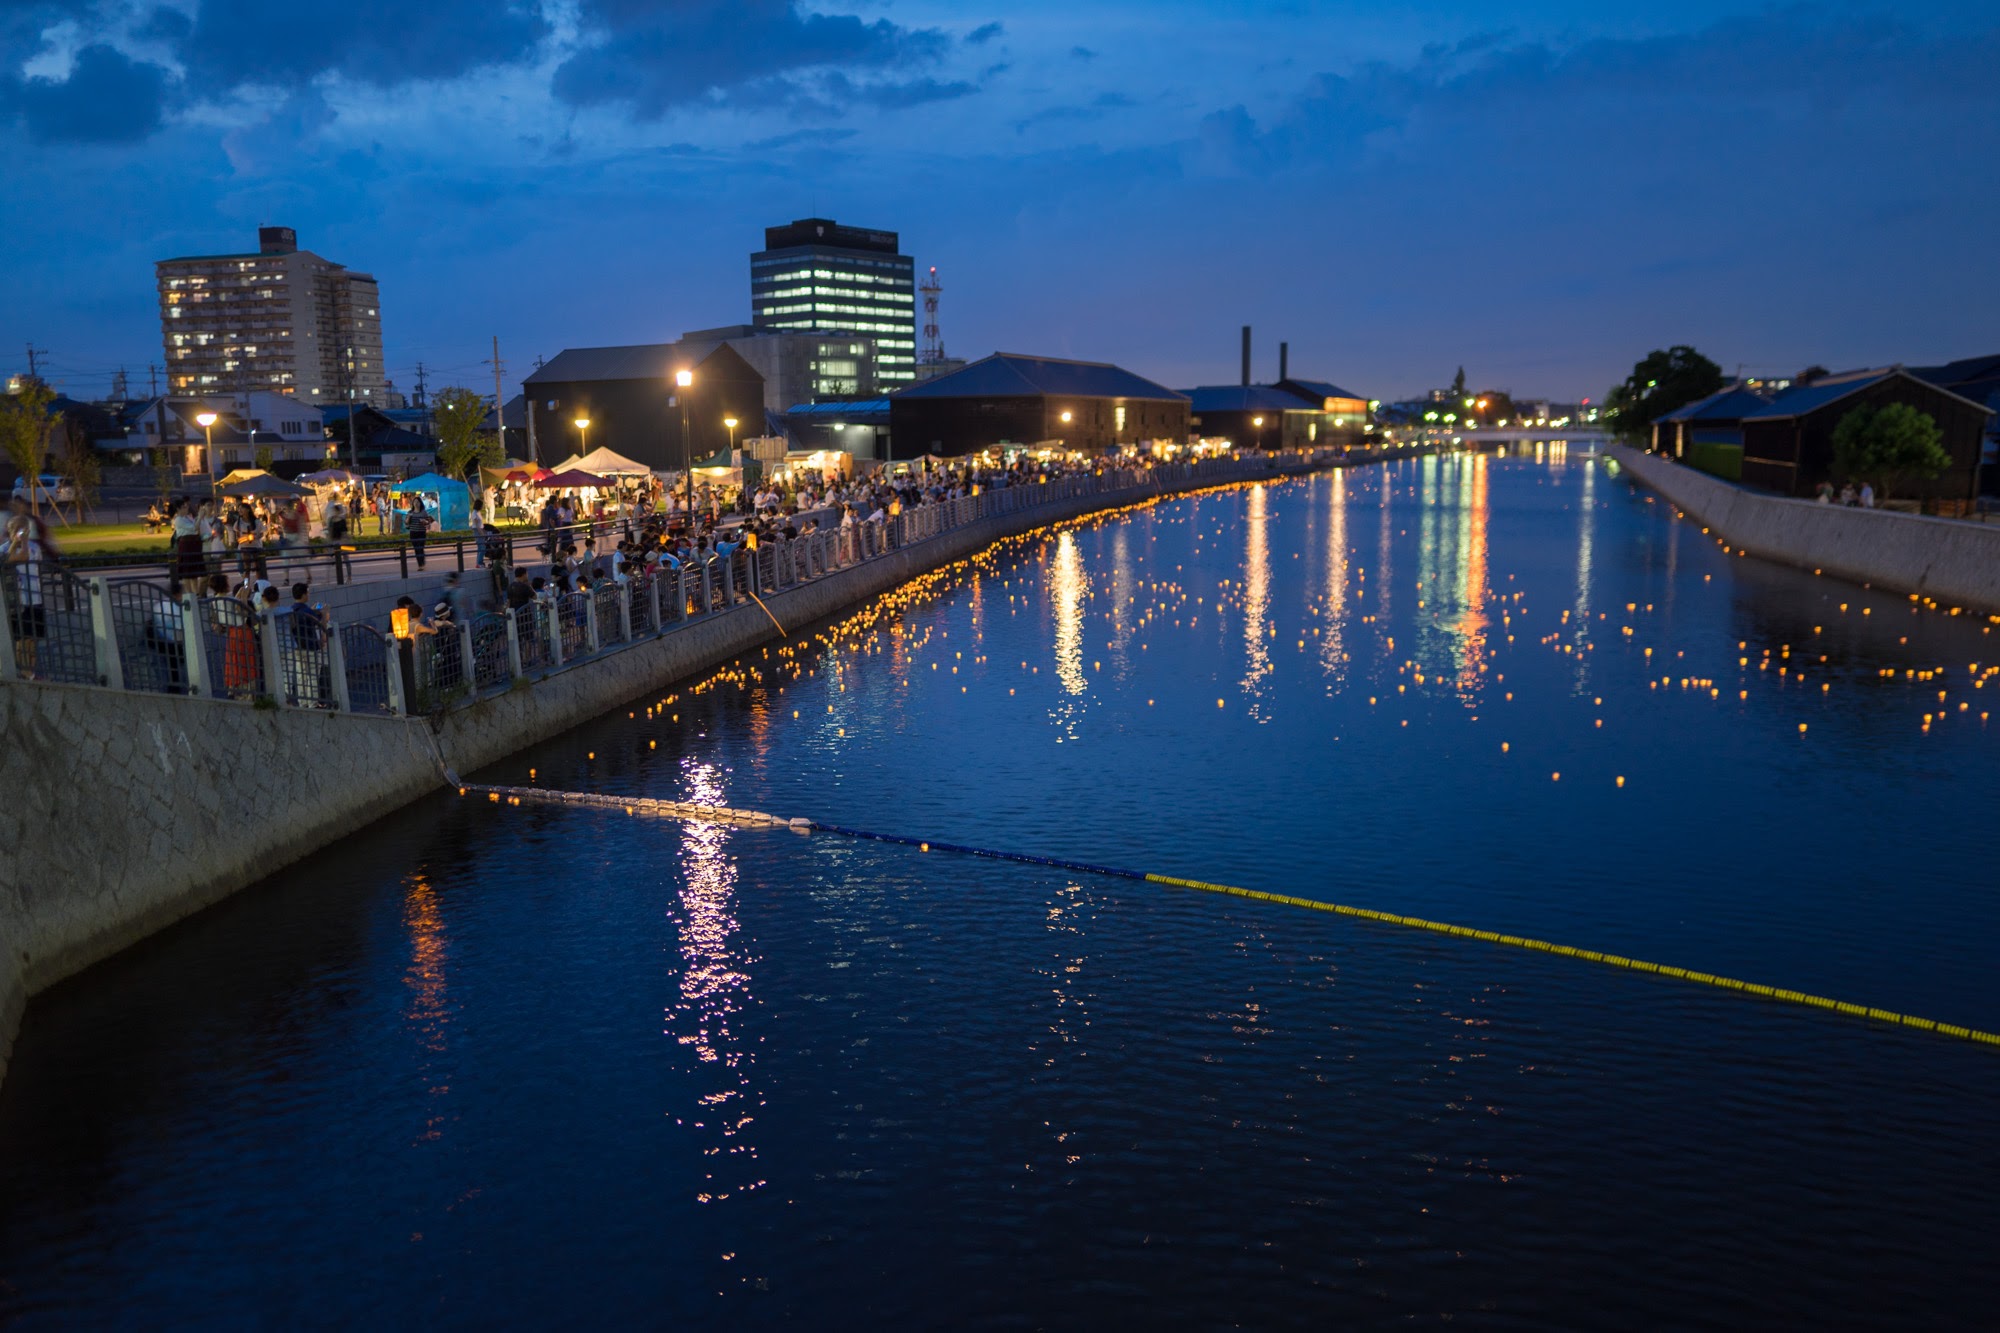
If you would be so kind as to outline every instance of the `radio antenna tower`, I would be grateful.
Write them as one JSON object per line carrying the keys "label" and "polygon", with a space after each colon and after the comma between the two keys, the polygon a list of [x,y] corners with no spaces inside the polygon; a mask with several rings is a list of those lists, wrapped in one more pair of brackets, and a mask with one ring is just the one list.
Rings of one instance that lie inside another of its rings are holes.
{"label": "radio antenna tower", "polygon": [[936,266],[930,266],[928,278],[919,288],[923,295],[925,322],[923,330],[924,343],[919,359],[922,364],[937,364],[945,359],[938,321],[939,300],[942,289],[938,279]]}

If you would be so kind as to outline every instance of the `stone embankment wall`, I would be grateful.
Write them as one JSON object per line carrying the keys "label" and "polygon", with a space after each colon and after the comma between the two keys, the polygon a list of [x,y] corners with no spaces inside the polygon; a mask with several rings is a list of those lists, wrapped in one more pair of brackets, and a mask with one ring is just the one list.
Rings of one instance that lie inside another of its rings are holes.
{"label": "stone embankment wall", "polygon": [[1755,493],[1667,459],[1615,445],[1607,451],[1631,475],[1729,543],[1751,555],[1904,594],[1919,594],[1943,605],[1985,614],[2000,614],[2000,527],[1879,510],[1850,508]]}
{"label": "stone embankment wall", "polygon": [[[770,618],[754,604],[741,604],[451,712],[439,721],[325,713],[44,683],[0,682],[0,927],[0,1078],[27,997],[443,786],[441,761],[464,774],[779,638]],[[1146,496],[1129,491],[1108,501],[1092,497],[984,520],[766,598],[772,614],[789,629],[835,616],[926,572],[972,555],[1004,537]]]}

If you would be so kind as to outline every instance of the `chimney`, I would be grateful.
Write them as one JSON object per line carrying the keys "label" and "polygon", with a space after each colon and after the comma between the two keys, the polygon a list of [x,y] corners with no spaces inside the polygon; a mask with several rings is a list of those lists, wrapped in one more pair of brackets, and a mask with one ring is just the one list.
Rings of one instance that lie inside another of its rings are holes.
{"label": "chimney", "polygon": [[1251,326],[1245,324],[1241,331],[1242,346],[1241,351],[1241,382],[1244,387],[1248,387],[1251,382]]}
{"label": "chimney", "polygon": [[1281,341],[1280,345],[1279,366],[1279,381],[1281,382],[1289,378],[1288,369],[1288,342]]}

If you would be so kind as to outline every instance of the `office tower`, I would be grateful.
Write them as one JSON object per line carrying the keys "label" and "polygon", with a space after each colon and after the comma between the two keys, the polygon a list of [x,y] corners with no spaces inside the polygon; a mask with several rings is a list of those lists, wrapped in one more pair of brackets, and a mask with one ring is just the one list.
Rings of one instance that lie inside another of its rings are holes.
{"label": "office tower", "polygon": [[[913,259],[900,253],[898,233],[843,226],[829,219],[812,218],[766,229],[766,248],[750,257],[753,327],[775,331],[853,334],[873,340],[875,353],[875,377],[883,389],[892,390],[915,380],[916,291]],[[855,359],[843,350],[840,361]]]}

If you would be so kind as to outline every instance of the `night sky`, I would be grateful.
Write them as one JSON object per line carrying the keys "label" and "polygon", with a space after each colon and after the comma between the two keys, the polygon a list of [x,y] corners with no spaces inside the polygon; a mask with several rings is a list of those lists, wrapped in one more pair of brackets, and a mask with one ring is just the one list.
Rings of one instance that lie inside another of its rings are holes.
{"label": "night sky", "polygon": [[121,365],[140,391],[160,348],[151,262],[165,256],[253,249],[259,223],[295,226],[301,246],[380,277],[389,372],[404,390],[420,358],[440,384],[491,385],[487,340],[499,334],[511,381],[564,346],[659,340],[749,318],[747,260],[767,225],[816,214],[901,232],[906,252],[941,270],[946,351],[970,358],[998,349],[1113,360],[1173,385],[1235,381],[1238,325],[1257,326],[1259,377],[1274,377],[1277,340],[1291,341],[1293,369],[1386,400],[1445,383],[1461,362],[1474,386],[1537,396],[1599,396],[1650,347],[1691,341],[1731,371],[1931,361],[2000,350],[2000,5],[1956,0],[1909,6],[1543,3],[1261,4],[1155,0],[1030,0],[987,6],[920,0],[547,0],[198,0],[85,4],[0,0],[8,280],[0,297],[0,368],[25,369],[24,343],[50,348],[46,374],[73,395],[101,396]]}

